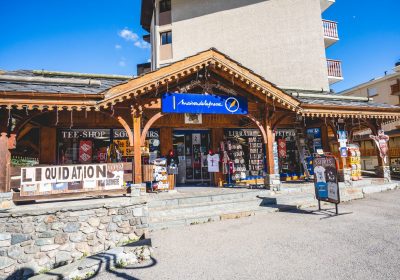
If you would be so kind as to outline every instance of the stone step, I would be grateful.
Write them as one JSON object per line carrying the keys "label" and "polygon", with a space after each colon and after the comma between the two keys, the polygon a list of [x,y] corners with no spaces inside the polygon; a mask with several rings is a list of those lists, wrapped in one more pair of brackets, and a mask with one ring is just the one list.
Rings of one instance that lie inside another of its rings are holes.
{"label": "stone step", "polygon": [[213,201],[209,202],[192,204],[192,205],[187,204],[179,205],[173,205],[161,207],[151,208],[149,210],[149,216],[161,216],[176,215],[180,213],[194,213],[206,211],[220,210],[236,208],[240,207],[245,204],[250,204],[255,207],[265,205],[276,204],[276,199],[271,197],[261,198],[253,197],[249,197],[251,198],[246,198],[230,200]]}
{"label": "stone step", "polygon": [[213,203],[209,204],[205,204],[200,206],[194,206],[190,207],[188,206],[169,209],[159,210],[150,209],[149,214],[150,221],[154,221],[160,219],[178,219],[192,215],[212,215],[216,213],[224,213],[233,212],[245,209],[246,210],[250,210],[269,205],[275,205],[275,200],[273,200],[266,202],[260,199],[252,199],[254,200],[249,200],[222,202],[217,204]]}
{"label": "stone step", "polygon": [[229,219],[235,219],[239,218],[252,216],[258,213],[267,213],[276,212],[280,210],[274,207],[259,207],[254,209],[244,209],[233,211],[226,211],[219,213],[213,213],[198,215],[194,215],[183,217],[173,219],[172,216],[165,220],[150,222],[149,225],[149,229],[152,231],[182,226],[194,225],[201,224]]}
{"label": "stone step", "polygon": [[156,199],[149,201],[148,205],[149,209],[156,208],[168,207],[189,205],[190,206],[198,204],[202,204],[216,202],[239,199],[253,198],[257,198],[257,196],[269,196],[270,192],[267,190],[247,190],[249,191],[244,191],[228,193],[224,194],[213,194],[197,196],[178,197],[169,199]]}

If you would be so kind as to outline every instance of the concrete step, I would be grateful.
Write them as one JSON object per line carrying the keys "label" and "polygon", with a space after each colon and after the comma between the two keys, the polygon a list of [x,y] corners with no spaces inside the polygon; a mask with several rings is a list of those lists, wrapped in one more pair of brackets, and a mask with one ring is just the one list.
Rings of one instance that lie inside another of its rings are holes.
{"label": "concrete step", "polygon": [[175,217],[170,216],[163,219],[159,219],[151,218],[149,225],[149,229],[152,231],[182,226],[185,226],[201,224],[229,219],[235,219],[239,218],[252,216],[261,213],[270,213],[279,211],[279,209],[274,207],[256,207],[258,208],[244,209],[235,209],[215,212],[213,213],[200,213],[191,215]]}
{"label": "concrete step", "polygon": [[189,214],[203,212],[223,211],[238,208],[245,206],[256,207],[266,205],[276,204],[276,199],[271,197],[265,198],[249,197],[251,198],[246,198],[230,200],[213,201],[209,202],[202,203],[198,203],[191,205],[186,204],[180,205],[175,205],[160,207],[153,208],[149,208],[149,217],[154,217],[175,215],[184,214],[184,215]]}
{"label": "concrete step", "polygon": [[188,207],[177,208],[161,210],[156,211],[152,210],[149,211],[149,218],[150,222],[156,222],[165,220],[185,218],[189,216],[211,216],[215,214],[219,214],[235,212],[240,211],[248,211],[261,208],[270,207],[276,204],[274,203],[265,203],[261,200],[248,200],[246,201],[232,201],[228,203],[211,204],[207,205]]}
{"label": "concrete step", "polygon": [[196,195],[180,197],[171,198],[157,199],[151,200],[148,204],[149,208],[155,208],[166,207],[179,206],[200,204],[230,200],[252,198],[257,198],[257,196],[261,196],[261,197],[270,195],[270,191],[266,190],[246,190],[248,191],[232,192],[224,194],[214,194]]}

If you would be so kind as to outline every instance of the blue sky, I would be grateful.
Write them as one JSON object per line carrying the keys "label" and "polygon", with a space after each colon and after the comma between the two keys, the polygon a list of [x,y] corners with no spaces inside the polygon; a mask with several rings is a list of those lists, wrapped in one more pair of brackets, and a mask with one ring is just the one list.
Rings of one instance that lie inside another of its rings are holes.
{"label": "blue sky", "polygon": [[[2,0],[0,6],[1,13],[0,22],[0,69],[14,70],[19,69],[40,69],[78,72],[132,75],[136,74],[136,64],[146,62],[150,55],[150,50],[140,37],[145,33],[140,26],[140,0],[60,0],[56,1],[44,0],[31,1],[25,0]],[[337,0],[335,4],[322,16],[327,19],[339,21],[340,42],[327,49],[327,58],[342,60],[345,80],[332,87],[338,91],[383,75],[384,71],[390,71],[396,61],[400,59],[400,22],[398,14],[400,7],[399,0],[364,1],[354,0]]]}

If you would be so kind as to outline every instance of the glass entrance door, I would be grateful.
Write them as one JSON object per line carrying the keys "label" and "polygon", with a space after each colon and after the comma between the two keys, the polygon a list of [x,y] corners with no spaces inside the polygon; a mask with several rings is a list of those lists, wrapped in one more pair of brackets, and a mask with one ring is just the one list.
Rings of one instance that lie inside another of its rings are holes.
{"label": "glass entrance door", "polygon": [[210,134],[208,130],[175,130],[173,136],[174,151],[179,159],[179,164],[178,168],[179,172],[177,176],[177,184],[205,184],[209,185],[210,181],[210,174],[208,173],[207,158],[206,156],[210,148]]}

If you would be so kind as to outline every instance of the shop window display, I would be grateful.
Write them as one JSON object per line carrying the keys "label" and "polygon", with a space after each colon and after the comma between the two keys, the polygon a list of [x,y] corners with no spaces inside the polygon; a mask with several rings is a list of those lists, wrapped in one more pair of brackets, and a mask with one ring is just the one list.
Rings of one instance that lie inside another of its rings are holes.
{"label": "shop window display", "polygon": [[220,146],[221,151],[222,171],[227,177],[227,183],[245,181],[257,179],[260,179],[260,184],[265,172],[264,154],[264,147],[260,131],[256,129],[227,129],[224,131],[225,139]]}
{"label": "shop window display", "polygon": [[297,146],[296,137],[297,137],[295,129],[278,129],[275,133],[276,139],[277,144],[278,142],[279,167],[279,172],[282,180],[287,181],[298,180],[303,179],[304,175],[301,165],[301,161],[299,155],[299,151]]}
{"label": "shop window display", "polygon": [[[133,150],[130,146],[126,131],[122,129],[63,129],[58,131],[58,162],[61,164],[77,164],[100,163],[111,162],[132,161],[133,154]],[[158,130],[150,130],[147,135],[145,147],[143,151],[143,160],[148,162],[150,160],[159,157],[159,134]]]}

